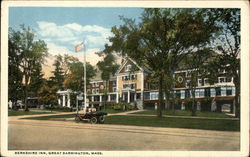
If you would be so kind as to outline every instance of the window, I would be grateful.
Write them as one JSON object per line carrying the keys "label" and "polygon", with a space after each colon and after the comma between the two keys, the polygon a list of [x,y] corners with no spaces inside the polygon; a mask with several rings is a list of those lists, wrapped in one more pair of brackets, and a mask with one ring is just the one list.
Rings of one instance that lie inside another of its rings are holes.
{"label": "window", "polygon": [[207,88],[205,90],[205,97],[210,97],[210,90],[211,89]]}
{"label": "window", "polygon": [[136,93],[136,99],[141,99],[141,93]]}
{"label": "window", "polygon": [[130,84],[131,89],[136,89],[136,84],[134,83],[135,84]]}
{"label": "window", "polygon": [[150,95],[150,100],[157,100],[158,98],[158,92],[151,92]]}
{"label": "window", "polygon": [[116,81],[112,81],[112,85],[115,86],[116,85]]}
{"label": "window", "polygon": [[113,87],[112,90],[112,92],[116,92],[116,87]]}
{"label": "window", "polygon": [[94,96],[94,101],[100,101],[100,97],[98,96]]}
{"label": "window", "polygon": [[235,96],[235,87],[232,87],[232,95]]}
{"label": "window", "polygon": [[185,90],[181,90],[181,97],[179,98],[184,99],[185,97]]}
{"label": "window", "polygon": [[186,87],[187,89],[190,85],[190,80],[186,80]]}
{"label": "window", "polygon": [[198,86],[202,86],[202,79],[198,79]]}
{"label": "window", "polygon": [[226,82],[226,77],[218,77],[218,83],[221,83]]}
{"label": "window", "polygon": [[94,89],[92,89],[92,94],[96,94],[96,90]]}
{"label": "window", "polygon": [[128,81],[129,80],[129,76],[123,76],[123,78],[122,76],[123,80]]}
{"label": "window", "polygon": [[190,90],[186,89],[185,92],[185,98],[190,98]]}
{"label": "window", "polygon": [[111,94],[110,97],[111,102],[112,101],[116,100],[116,94]]}
{"label": "window", "polygon": [[186,73],[186,77],[191,77],[191,71],[187,71]]}
{"label": "window", "polygon": [[130,75],[131,80],[135,80],[136,79],[136,75],[135,74],[131,74],[133,75]]}
{"label": "window", "polygon": [[216,96],[221,96],[221,91],[220,87],[218,87],[214,90],[216,90]]}
{"label": "window", "polygon": [[123,89],[130,87],[129,86],[129,84],[123,84]]}
{"label": "window", "polygon": [[176,98],[180,98],[181,96],[181,94],[180,90],[176,90],[175,92],[174,90],[175,96]]}
{"label": "window", "polygon": [[144,99],[146,100],[150,100],[150,93],[149,92],[145,92],[144,95]]}
{"label": "window", "polygon": [[229,96],[233,95],[232,94],[232,87],[227,87],[226,91],[226,95]]}
{"label": "window", "polygon": [[125,72],[131,71],[130,70],[132,66],[131,65],[127,65],[126,67],[125,65]]}
{"label": "window", "polygon": [[212,89],[211,87],[210,92],[211,97],[215,97],[216,95],[216,91],[213,87]]}
{"label": "window", "polygon": [[231,77],[227,77],[226,80],[226,82],[232,82],[232,78]]}
{"label": "window", "polygon": [[225,73],[225,69],[218,69],[219,73]]}
{"label": "window", "polygon": [[205,95],[205,89],[198,89],[199,95],[199,97],[204,97]]}
{"label": "window", "polygon": [[96,89],[96,93],[99,93],[99,89]]}
{"label": "window", "polygon": [[205,78],[204,80],[204,84],[205,86],[209,85],[208,78]]}
{"label": "window", "polygon": [[226,96],[227,94],[226,95],[227,92],[226,87],[221,87],[221,96]]}
{"label": "window", "polygon": [[87,89],[87,93],[90,94],[91,93],[91,89]]}

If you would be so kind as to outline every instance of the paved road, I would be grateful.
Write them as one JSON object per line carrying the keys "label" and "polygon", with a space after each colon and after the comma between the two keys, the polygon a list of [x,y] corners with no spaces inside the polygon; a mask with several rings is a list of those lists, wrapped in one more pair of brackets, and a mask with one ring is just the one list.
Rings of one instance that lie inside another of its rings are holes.
{"label": "paved road", "polygon": [[28,120],[21,120],[16,117],[9,117],[9,132],[8,137],[9,141],[8,144],[9,150],[83,150],[158,150],[232,150],[239,150],[240,144],[240,132],[213,131],[190,129],[164,128],[130,126],[114,125],[107,125],[103,124],[93,125],[86,123],[76,123],[73,121],[50,121]]}

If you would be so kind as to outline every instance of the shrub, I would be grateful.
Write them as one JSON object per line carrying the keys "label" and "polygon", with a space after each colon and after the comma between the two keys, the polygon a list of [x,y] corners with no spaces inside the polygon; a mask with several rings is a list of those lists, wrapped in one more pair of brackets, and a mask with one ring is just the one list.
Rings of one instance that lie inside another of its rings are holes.
{"label": "shrub", "polygon": [[113,109],[116,110],[122,110],[122,106],[119,102],[118,104],[113,105]]}
{"label": "shrub", "polygon": [[72,112],[72,108],[65,107],[59,106],[49,106],[47,107],[46,108],[46,109],[55,111],[64,112]]}

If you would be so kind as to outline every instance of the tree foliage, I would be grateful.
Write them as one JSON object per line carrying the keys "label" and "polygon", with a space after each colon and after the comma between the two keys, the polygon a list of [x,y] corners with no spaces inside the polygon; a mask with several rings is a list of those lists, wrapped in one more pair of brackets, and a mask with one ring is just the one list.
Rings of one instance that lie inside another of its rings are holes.
{"label": "tree foliage", "polygon": [[[24,99],[25,108],[27,111],[27,103],[28,91],[29,85],[31,81],[31,77],[34,72],[34,70],[37,70],[37,66],[42,64],[44,61],[44,59],[47,54],[47,48],[46,43],[42,40],[37,40],[36,41],[34,32],[29,27],[27,28],[23,25],[21,25],[21,27],[20,31],[16,31],[10,28],[9,31],[9,43],[11,43],[9,46],[9,52],[10,56],[15,56],[16,59],[10,57],[9,59],[14,59],[14,61],[9,61],[12,62],[16,62],[17,66],[20,71],[18,72],[16,67],[16,71],[18,75],[18,80],[19,78],[22,84],[23,99]],[[12,68],[11,66],[8,68]]]}
{"label": "tree foliage", "polygon": [[[63,87],[69,89],[76,91],[83,91],[84,89],[84,67],[83,63],[82,63],[75,58],[73,62],[72,63],[68,62],[67,64],[68,68],[68,72],[66,75],[65,79],[63,83]],[[85,84],[89,84],[90,79],[94,77],[96,73],[96,69],[89,63],[87,61],[86,66],[86,79],[87,83]],[[71,59],[73,59],[72,57]]]}
{"label": "tree foliage", "polygon": [[163,84],[165,75],[171,77],[179,63],[185,55],[180,54],[186,54],[193,51],[194,49],[198,49],[205,46],[213,37],[214,33],[218,28],[215,26],[214,21],[210,20],[208,16],[204,17],[205,13],[203,9],[162,9],[156,8],[154,9],[145,9],[142,14],[140,23],[136,24],[134,20],[121,17],[124,23],[124,24],[118,27],[113,27],[112,31],[115,36],[110,38],[111,46],[106,47],[106,51],[112,52],[114,51],[123,55],[128,56],[135,60],[140,66],[148,66],[151,71],[158,77],[159,92],[158,116],[162,116],[161,111],[163,107]]}
{"label": "tree foliage", "polygon": [[101,75],[102,81],[103,79],[105,81],[104,94],[105,95],[104,102],[105,100],[104,105],[104,109],[106,109],[106,105],[107,95],[109,88],[109,81],[111,76],[113,76],[119,67],[119,65],[114,61],[116,61],[115,56],[111,53],[110,53],[101,52],[97,55],[105,57],[103,59],[103,60],[98,62],[97,65],[98,69],[101,71]]}
{"label": "tree foliage", "polygon": [[213,15],[216,18],[217,24],[221,29],[220,30],[220,34],[219,38],[215,43],[214,41],[214,45],[216,49],[220,54],[219,58],[218,58],[214,64],[219,68],[221,69],[225,69],[227,73],[225,74],[229,77],[233,77],[233,81],[236,89],[235,97],[236,117],[240,117],[240,60],[241,42],[240,37],[241,39],[240,30],[240,9],[236,9],[234,8],[230,9],[226,8],[228,9],[218,9],[216,13],[215,11]]}

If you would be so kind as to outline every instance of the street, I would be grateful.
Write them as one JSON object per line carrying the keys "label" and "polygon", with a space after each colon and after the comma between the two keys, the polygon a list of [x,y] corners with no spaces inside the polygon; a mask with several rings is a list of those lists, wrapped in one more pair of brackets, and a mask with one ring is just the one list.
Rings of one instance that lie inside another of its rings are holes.
{"label": "street", "polygon": [[76,123],[73,121],[51,121],[29,120],[18,119],[17,117],[9,117],[8,136],[8,146],[9,150],[85,150],[190,150],[201,150],[199,151],[208,150],[239,151],[240,145],[240,132],[220,131],[199,130],[193,129],[165,128],[157,127],[145,127],[133,126],[113,125],[97,124],[93,125],[88,123]]}

